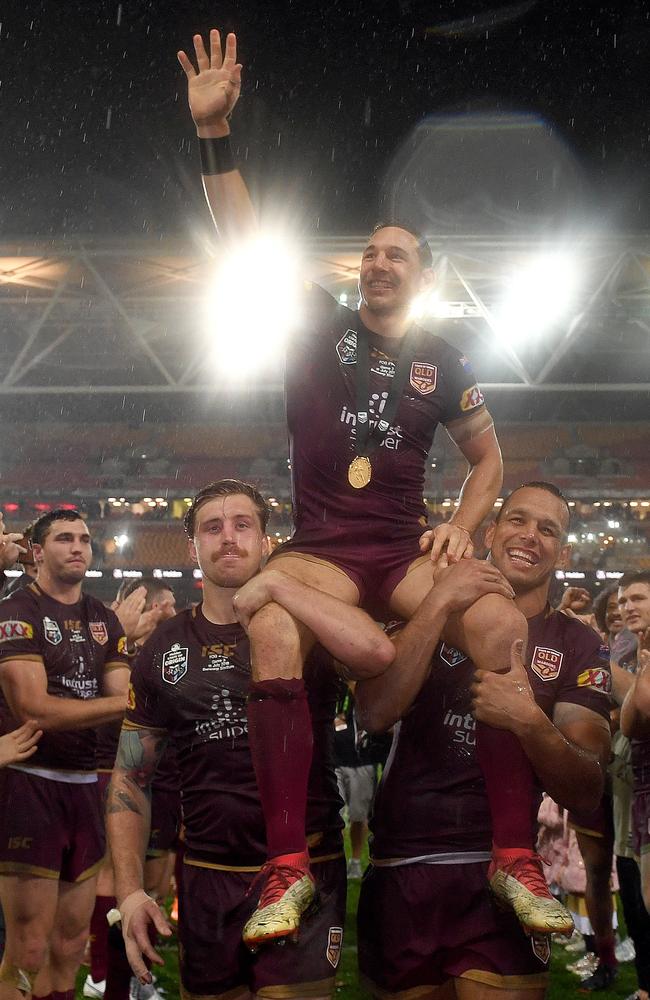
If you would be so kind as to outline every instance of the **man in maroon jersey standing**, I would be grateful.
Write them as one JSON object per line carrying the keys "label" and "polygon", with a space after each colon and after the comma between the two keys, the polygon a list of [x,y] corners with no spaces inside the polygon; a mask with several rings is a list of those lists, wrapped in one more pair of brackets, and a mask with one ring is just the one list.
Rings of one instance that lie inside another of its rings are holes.
{"label": "man in maroon jersey standing", "polygon": [[490,560],[515,590],[515,602],[529,623],[528,651],[513,649],[511,670],[506,674],[478,671],[464,653],[440,640],[447,615],[465,602],[473,561],[446,569],[412,619],[395,634],[396,660],[382,676],[356,685],[360,723],[373,732],[396,725],[392,748],[375,803],[371,866],[363,881],[358,918],[359,966],[375,997],[415,995],[441,999],[453,995],[462,1000],[477,1000],[488,992],[514,1000],[543,1000],[551,948],[547,935],[526,935],[510,911],[500,911],[485,890],[485,871],[489,863],[492,833],[485,787],[475,753],[476,718],[516,734],[532,764],[539,786],[563,807],[585,811],[599,803],[609,754],[609,658],[598,634],[586,624],[552,609],[547,601],[555,567],[566,564],[569,508],[559,491],[549,483],[528,483],[510,494],[485,538],[491,549]]}
{"label": "man in maroon jersey standing", "polygon": [[95,762],[95,726],[121,718],[124,712],[128,679],[126,640],[116,615],[96,599],[82,593],[82,582],[93,557],[88,527],[77,512],[56,509],[40,517],[32,527],[32,546],[38,571],[37,580],[0,603],[0,719],[5,732],[32,718],[43,732],[38,748],[28,761],[5,768],[0,775],[0,899],[6,922],[6,946],[0,970],[0,1000],[17,1000],[32,994],[57,1000],[73,1000],[75,977],[84,949],[95,897],[96,876],[104,854],[104,838]]}
{"label": "man in maroon jersey standing", "polygon": [[[325,595],[409,618],[429,591],[433,577],[429,558],[421,554],[417,542],[427,519],[423,495],[425,463],[437,425],[442,422],[470,466],[451,520],[435,529],[430,560],[444,564],[472,556],[471,536],[492,508],[503,482],[501,457],[492,422],[468,360],[444,340],[416,326],[412,318],[413,300],[433,281],[432,256],[426,241],[405,223],[391,222],[376,226],[362,255],[359,283],[361,306],[351,311],[313,284],[304,293],[302,327],[292,335],[287,351],[286,399],[292,463],[295,533],[273,556],[273,567]],[[251,647],[253,679],[248,706],[250,741],[266,823],[269,863],[259,905],[243,932],[250,946],[295,931],[314,894],[305,839],[305,802],[312,738],[302,675],[304,659],[315,639],[312,631],[275,601],[245,616]],[[508,873],[521,887],[504,899],[532,929],[570,930],[571,917],[540,885],[537,860],[529,845],[533,774],[525,754],[514,736],[485,727],[480,734],[479,749],[493,814],[494,856],[489,878],[496,893]],[[218,230],[227,238],[255,235],[256,217],[229,143],[229,117],[239,96],[241,72],[234,35],[228,35],[224,57],[218,32],[212,31],[208,55],[199,35],[193,38],[198,72],[184,52],[178,54],[188,80],[189,105],[198,133],[206,195]],[[526,621],[509,598],[490,593],[446,621],[445,636],[486,671],[507,668],[513,640],[526,640]],[[380,673],[387,663],[377,660],[373,673]],[[507,791],[501,775],[508,769]]]}

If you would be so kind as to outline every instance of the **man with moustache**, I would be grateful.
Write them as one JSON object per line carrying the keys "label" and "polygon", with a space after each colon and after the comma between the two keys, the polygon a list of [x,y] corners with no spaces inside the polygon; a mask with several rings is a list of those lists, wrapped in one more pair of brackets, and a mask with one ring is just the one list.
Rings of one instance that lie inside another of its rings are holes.
{"label": "man with moustache", "polygon": [[[257,574],[270,546],[265,530],[270,510],[256,488],[236,480],[223,480],[206,486],[193,500],[185,519],[191,554],[203,572],[203,601],[160,626],[143,648],[134,664],[127,710],[109,791],[107,825],[116,879],[116,893],[127,952],[134,972],[142,982],[151,981],[143,957],[160,963],[147,935],[151,923],[165,936],[171,932],[157,905],[143,890],[143,855],[150,819],[147,792],[168,738],[175,742],[180,776],[185,848],[179,899],[179,937],[181,945],[181,981],[184,995],[206,997],[330,997],[334,989],[334,974],[340,957],[346,893],[346,872],[341,833],[340,802],[332,759],[333,723],[338,686],[330,655],[317,645],[306,664],[306,697],[313,722],[314,742],[305,825],[320,899],[318,911],[304,924],[297,947],[265,949],[253,957],[241,941],[242,928],[256,904],[251,890],[264,871],[266,852],[264,822],[247,733],[246,700],[250,683],[249,643],[232,607],[235,590]],[[313,591],[286,578],[288,589],[300,591],[301,610],[317,635],[322,630],[330,633],[330,652],[354,668],[371,660],[375,649],[375,624],[358,608],[342,608],[336,600],[314,602]],[[279,742],[285,737],[282,725],[275,735]]]}
{"label": "man with moustache", "polygon": [[[464,653],[440,641],[446,619],[466,599],[467,579],[475,560],[446,568],[412,619],[395,634],[396,659],[383,675],[356,685],[360,724],[373,733],[396,725],[393,745],[375,801],[371,866],[362,883],[358,920],[360,969],[375,998],[410,996],[475,1000],[489,993],[513,1000],[541,1000],[545,993],[550,947],[548,936],[526,936],[511,913],[499,911],[485,888],[485,870],[489,864],[492,833],[485,788],[474,752],[475,718],[512,732],[521,743],[542,788],[563,806],[583,810],[593,808],[600,799],[609,749],[608,662],[596,633],[582,622],[551,609],[548,599],[555,568],[567,563],[569,510],[566,500],[553,485],[534,481],[515,490],[506,500],[486,536],[491,561],[512,588],[518,608],[527,619],[530,637],[527,652],[515,643],[509,673],[478,671]],[[538,878],[545,879],[538,860]]]}
{"label": "man with moustache", "polygon": [[96,876],[104,854],[104,838],[95,762],[95,727],[120,718],[124,712],[128,675],[126,640],[115,614],[94,598],[82,593],[82,582],[92,560],[91,540],[87,526],[76,511],[54,509],[33,524],[31,542],[38,573],[37,580],[0,603],[0,716],[4,732],[32,718],[44,733],[30,761],[9,766],[0,773],[0,899],[6,922],[6,946],[0,969],[0,1000],[16,1000],[32,994],[57,1000],[73,1000],[76,973],[82,958],[95,897]]}

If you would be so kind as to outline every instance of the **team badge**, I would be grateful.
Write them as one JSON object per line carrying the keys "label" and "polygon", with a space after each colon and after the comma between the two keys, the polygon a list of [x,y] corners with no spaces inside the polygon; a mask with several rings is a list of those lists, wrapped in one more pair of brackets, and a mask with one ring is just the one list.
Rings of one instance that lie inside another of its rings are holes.
{"label": "team badge", "polygon": [[612,681],[609,671],[603,668],[588,668],[579,674],[577,682],[578,687],[586,687],[597,691],[604,694],[610,694]]}
{"label": "team badge", "polygon": [[127,702],[127,708],[132,711],[136,709],[136,700],[135,691],[132,683],[129,683],[128,689]]}
{"label": "team badge", "polygon": [[33,626],[29,623],[18,620],[8,620],[0,624],[0,641],[9,641],[21,639],[33,639]]}
{"label": "team badge", "polygon": [[437,383],[437,366],[423,363],[413,362],[411,366],[410,375],[410,383],[412,387],[422,395],[426,395],[435,391]]}
{"label": "team badge", "polygon": [[329,927],[328,940],[326,951],[327,958],[332,967],[336,969],[339,963],[342,949],[343,931],[342,927]]}
{"label": "team badge", "polygon": [[484,397],[478,385],[474,385],[463,392],[460,403],[460,409],[464,412],[469,411],[484,403]]}
{"label": "team badge", "polygon": [[173,685],[177,684],[187,672],[188,666],[188,647],[181,647],[179,643],[174,643],[170,649],[163,654],[162,659],[162,679],[167,683]]}
{"label": "team badge", "polygon": [[340,361],[343,364],[352,364],[356,363],[357,349],[357,333],[349,328],[336,345],[336,351]]}
{"label": "team badge", "polygon": [[46,616],[43,620],[44,637],[51,645],[58,645],[62,640],[62,634],[58,623],[54,620]]}
{"label": "team badge", "polygon": [[105,622],[99,621],[91,621],[89,624],[89,629],[92,637],[99,645],[105,645],[108,641],[108,630]]}
{"label": "team badge", "polygon": [[531,934],[531,944],[533,952],[538,959],[545,964],[549,964],[551,952],[550,939],[550,935],[546,934]]}
{"label": "team badge", "polygon": [[551,681],[556,679],[559,675],[563,659],[563,653],[550,648],[536,646],[532,657],[531,666],[533,670],[542,681]]}
{"label": "team badge", "polygon": [[460,663],[467,660],[467,656],[459,650],[456,649],[443,642],[440,647],[439,654],[440,657],[445,663],[451,667],[455,667]]}

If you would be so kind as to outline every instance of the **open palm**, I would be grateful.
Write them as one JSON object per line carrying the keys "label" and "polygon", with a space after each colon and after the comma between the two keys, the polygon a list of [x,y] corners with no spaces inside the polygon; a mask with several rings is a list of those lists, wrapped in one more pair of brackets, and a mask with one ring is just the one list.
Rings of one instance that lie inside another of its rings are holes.
{"label": "open palm", "polygon": [[212,29],[210,33],[210,52],[208,56],[201,35],[195,35],[193,39],[197,69],[184,51],[178,51],[178,58],[188,80],[188,100],[193,120],[197,126],[212,124],[223,120],[231,113],[239,97],[241,86],[241,64],[237,64],[237,47],[236,36],[231,33],[227,36],[225,50],[223,56],[219,30]]}

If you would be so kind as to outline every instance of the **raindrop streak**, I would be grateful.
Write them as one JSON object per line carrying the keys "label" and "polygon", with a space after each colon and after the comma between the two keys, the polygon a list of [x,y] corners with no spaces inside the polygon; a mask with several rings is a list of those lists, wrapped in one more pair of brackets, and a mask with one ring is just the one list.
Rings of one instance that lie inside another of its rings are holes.
{"label": "raindrop streak", "polygon": [[117,26],[121,26],[122,12],[122,4],[119,4],[117,8],[117,13],[116,22]]}
{"label": "raindrop streak", "polygon": [[105,128],[110,130],[112,114],[112,109],[110,106],[107,111],[106,122]]}

